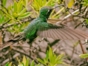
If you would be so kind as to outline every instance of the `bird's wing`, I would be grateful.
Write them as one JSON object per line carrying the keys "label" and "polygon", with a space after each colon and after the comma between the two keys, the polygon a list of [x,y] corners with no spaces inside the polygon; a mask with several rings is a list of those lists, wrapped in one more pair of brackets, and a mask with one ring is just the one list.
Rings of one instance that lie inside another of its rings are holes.
{"label": "bird's wing", "polygon": [[62,28],[64,26],[62,25],[59,26],[55,25],[45,22],[41,22],[43,23],[39,23],[37,28],[38,28],[39,31],[44,31],[49,29]]}
{"label": "bird's wing", "polygon": [[[38,36],[46,38],[51,38],[55,39],[68,40],[66,39],[71,40],[79,40],[88,39],[88,35],[84,32],[79,30],[72,29],[67,27],[58,28],[53,26],[52,28],[49,28],[42,31],[40,30],[39,29],[37,33],[38,35]],[[42,27],[43,28],[47,28],[45,27],[41,25]],[[46,27],[50,27],[52,26],[48,26]]]}

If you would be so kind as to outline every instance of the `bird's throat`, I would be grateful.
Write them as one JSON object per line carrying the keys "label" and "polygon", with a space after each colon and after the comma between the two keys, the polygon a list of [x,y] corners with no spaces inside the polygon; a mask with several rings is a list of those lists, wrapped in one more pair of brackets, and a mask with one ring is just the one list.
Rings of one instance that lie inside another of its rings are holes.
{"label": "bird's throat", "polygon": [[49,19],[45,16],[41,15],[38,17],[44,21],[47,21]]}

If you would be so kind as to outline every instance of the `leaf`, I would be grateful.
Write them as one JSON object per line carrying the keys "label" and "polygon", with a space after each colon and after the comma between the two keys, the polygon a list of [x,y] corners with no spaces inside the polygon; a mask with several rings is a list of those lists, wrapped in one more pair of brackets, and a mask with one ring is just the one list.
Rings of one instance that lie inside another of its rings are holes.
{"label": "leaf", "polygon": [[17,3],[18,2],[14,1],[14,6],[13,4],[14,12],[18,13],[17,12]]}
{"label": "leaf", "polygon": [[1,2],[3,6],[5,6],[7,1],[8,0],[2,0]]}
{"label": "leaf", "polygon": [[6,63],[5,66],[9,66],[9,63]]}
{"label": "leaf", "polygon": [[23,58],[22,62],[24,65],[25,66],[26,64],[27,59],[26,58],[24,55]]}
{"label": "leaf", "polygon": [[28,66],[29,64],[29,60],[25,57],[27,56],[23,56],[23,58],[22,62],[24,66]]}
{"label": "leaf", "polygon": [[88,19],[85,19],[86,24],[88,25]]}
{"label": "leaf", "polygon": [[40,63],[45,64],[43,60],[44,59],[37,58],[39,59],[37,59]]}
{"label": "leaf", "polygon": [[78,55],[82,58],[88,58],[88,52],[87,54],[84,54]]}
{"label": "leaf", "polygon": [[68,8],[72,8],[74,4],[74,0],[69,0],[68,4],[67,5]]}
{"label": "leaf", "polygon": [[1,17],[0,18],[0,24],[4,22],[4,16],[3,16]]}
{"label": "leaf", "polygon": [[18,19],[22,19],[28,17],[30,14],[30,12],[25,12],[24,14],[19,16]]}
{"label": "leaf", "polygon": [[18,15],[22,15],[26,12],[26,8],[24,8],[25,9],[22,9],[21,13],[20,11]]}
{"label": "leaf", "polygon": [[83,4],[84,6],[88,6],[88,0],[84,0],[80,3]]}
{"label": "leaf", "polygon": [[23,64],[19,64],[18,66],[25,66]]}
{"label": "leaf", "polygon": [[12,62],[8,63],[10,62],[6,63],[6,65],[4,66],[12,66]]}
{"label": "leaf", "polygon": [[34,61],[32,61],[30,65],[31,66],[35,66]]}
{"label": "leaf", "polygon": [[63,58],[63,54],[62,54],[58,56],[56,54],[55,55],[53,51],[49,46],[49,49],[46,54],[46,57],[43,59],[38,59],[39,62],[45,65],[49,64],[47,65],[52,66],[56,66],[58,64],[62,64],[63,63],[62,58]]}
{"label": "leaf", "polygon": [[18,0],[20,1],[17,3],[17,13],[21,12],[21,11],[23,8],[22,0]]}
{"label": "leaf", "polygon": [[74,43],[73,48],[77,47],[77,46],[79,43],[79,41],[78,41]]}

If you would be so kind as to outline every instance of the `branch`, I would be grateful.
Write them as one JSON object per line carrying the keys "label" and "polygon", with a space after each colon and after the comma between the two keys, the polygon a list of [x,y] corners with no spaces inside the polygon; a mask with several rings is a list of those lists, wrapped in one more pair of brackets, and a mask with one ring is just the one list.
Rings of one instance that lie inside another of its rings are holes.
{"label": "branch", "polygon": [[18,53],[14,55],[13,58],[9,59],[4,59],[6,60],[1,63],[2,66],[6,64],[8,62],[14,58],[18,57],[20,54]]}
{"label": "branch", "polygon": [[8,28],[9,27],[20,24],[24,23],[29,22],[35,18],[31,18],[31,16],[29,20],[29,16],[27,20],[23,20],[23,21],[11,24],[7,25],[6,24],[12,19],[10,19],[6,22],[0,26],[0,29]]}
{"label": "branch", "polygon": [[11,46],[11,47],[13,50],[26,56],[33,60],[34,60],[34,61],[37,65],[38,62],[31,57],[31,56],[20,50],[16,48]]}

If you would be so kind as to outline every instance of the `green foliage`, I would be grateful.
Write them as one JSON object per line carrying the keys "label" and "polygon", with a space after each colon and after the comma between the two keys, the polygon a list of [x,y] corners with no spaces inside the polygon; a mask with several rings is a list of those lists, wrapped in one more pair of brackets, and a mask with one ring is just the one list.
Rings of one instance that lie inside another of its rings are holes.
{"label": "green foliage", "polygon": [[28,66],[29,65],[29,61],[24,55],[21,63],[19,59],[18,60],[19,63],[18,66]]}
{"label": "green foliage", "polygon": [[83,0],[82,3],[84,6],[88,6],[88,0]]}
{"label": "green foliage", "polygon": [[[7,25],[10,24],[14,24],[14,25],[8,28],[7,28],[10,32],[14,32],[17,33],[21,31],[25,28],[25,25],[26,27],[28,23],[23,23],[22,21],[26,19],[28,19],[29,16],[33,18],[35,18],[39,15],[39,11],[42,7],[47,6],[55,7],[53,6],[61,4],[67,1],[59,0],[42,0],[44,1],[40,0],[12,0],[13,2],[11,5],[10,3],[8,7],[7,4],[8,0],[1,0],[0,9],[0,24],[2,24],[8,22]],[[66,9],[63,7],[61,5],[58,11],[53,10],[50,16],[50,18],[58,18],[62,15],[60,13],[64,11]],[[74,4],[74,0],[69,0],[67,4],[68,9],[69,8],[73,8],[72,7]],[[88,0],[84,0],[81,2],[84,6],[88,6]],[[18,23],[19,21],[20,25],[16,24],[17,23]],[[31,12],[28,11],[29,9],[30,11]]]}
{"label": "green foliage", "polygon": [[[18,64],[18,66],[39,66],[43,65],[50,66],[56,66],[62,64],[64,64],[63,59],[63,54],[62,54],[58,56],[55,54],[51,48],[50,47],[46,54],[46,57],[43,59],[38,58],[39,63],[37,64],[36,65],[34,61],[31,61],[30,63],[29,59],[24,56],[23,57],[22,61],[19,61],[21,60],[17,58]],[[5,66],[12,66],[12,62],[8,63],[6,63]],[[15,66],[15,65],[14,64],[14,66]]]}
{"label": "green foliage", "polygon": [[[60,3],[62,1],[58,0],[47,0],[49,1],[45,0],[44,1],[40,0],[33,0],[31,4],[29,2],[32,0],[17,0],[19,1],[13,0],[13,3],[11,4],[8,5],[10,6],[6,6],[6,5],[8,1],[9,0],[2,0],[1,2],[0,9],[1,7],[0,12],[0,24],[2,24],[6,23],[6,25],[12,25],[12,24],[14,25],[5,29],[7,29],[11,32],[16,33],[21,32],[25,27],[25,25],[26,27],[28,23],[21,22],[24,21],[22,20],[28,19],[29,16],[33,16],[33,18],[36,18],[39,14],[39,10],[42,8],[40,7],[47,6],[53,6],[51,7],[55,6],[56,3]],[[51,13],[52,18],[56,18],[60,16],[56,14],[59,14],[57,13],[55,14],[54,10],[52,14]],[[32,8],[32,11],[28,12],[28,8],[29,9]],[[59,11],[59,12],[60,13],[62,10]],[[8,23],[5,22],[9,21],[8,22]],[[35,15],[36,14],[38,15]],[[21,24],[18,24],[19,23]]]}
{"label": "green foliage", "polygon": [[85,19],[86,24],[88,25],[88,19]]}
{"label": "green foliage", "polygon": [[87,29],[88,27],[88,19],[86,19],[85,18],[84,23]]}
{"label": "green foliage", "polygon": [[[14,3],[8,6],[4,6],[6,5],[6,1],[8,0],[2,0],[1,3],[2,1],[0,12],[0,24],[4,24],[5,23],[9,20],[10,20],[7,24],[13,24],[13,26],[8,28],[7,29],[11,32],[16,32],[16,33],[23,30],[27,23],[25,23],[21,25],[22,20],[30,16],[30,12],[27,11],[26,6],[26,1],[28,0],[20,0],[18,1],[14,0]],[[19,25],[17,24],[15,23],[19,23]],[[7,25],[7,26],[8,26],[9,25]]]}
{"label": "green foliage", "polygon": [[1,0],[2,5],[5,6],[7,1],[8,0]]}
{"label": "green foliage", "polygon": [[3,14],[0,14],[0,24],[4,23],[6,19],[5,18]]}
{"label": "green foliage", "polygon": [[[18,64],[18,66],[29,66],[29,59],[24,56],[23,57],[22,61],[19,61],[21,60],[17,58]],[[6,63],[5,66],[10,66],[14,65],[14,66],[16,65],[11,63],[13,62],[8,62],[10,63]],[[30,62],[30,66],[33,66],[34,63],[33,60],[31,64]]]}
{"label": "green foliage", "polygon": [[38,59],[39,62],[47,66],[56,66],[60,64],[63,64],[62,57],[63,59],[63,54],[62,54],[58,56],[55,54],[51,48],[50,47],[48,52],[47,50],[46,57],[43,59]]}
{"label": "green foliage", "polygon": [[2,10],[4,14],[5,14],[8,19],[14,20],[18,20],[18,22],[20,18],[21,19],[28,17],[30,14],[30,12],[27,12],[26,8],[24,8],[24,2],[21,0],[17,1],[19,2],[15,1],[14,1],[13,5],[8,6],[8,8],[7,8],[3,6],[2,5]]}
{"label": "green foliage", "polygon": [[38,11],[42,8],[40,7],[49,6],[54,6],[56,1],[54,0],[47,0],[49,1],[45,0],[41,1],[43,0],[34,0],[31,6],[32,7],[37,11]]}
{"label": "green foliage", "polygon": [[85,59],[88,58],[88,52],[87,54],[83,54],[79,55],[80,57]]}
{"label": "green foliage", "polygon": [[[31,5],[31,6],[34,11],[33,12],[34,12],[38,15],[37,16],[39,15],[39,11],[42,7],[47,6],[51,6],[51,7],[55,6],[56,3],[60,3],[62,1],[58,0],[42,0],[44,1],[40,0],[33,0],[32,4]],[[53,17],[53,13],[55,14],[54,10],[53,12],[51,16]],[[55,16],[54,17],[55,18],[59,17],[57,16],[59,15]],[[32,14],[33,14],[34,13],[32,13]]]}
{"label": "green foliage", "polygon": [[9,64],[9,62],[4,65],[6,66],[12,66],[12,65],[11,61]]}

